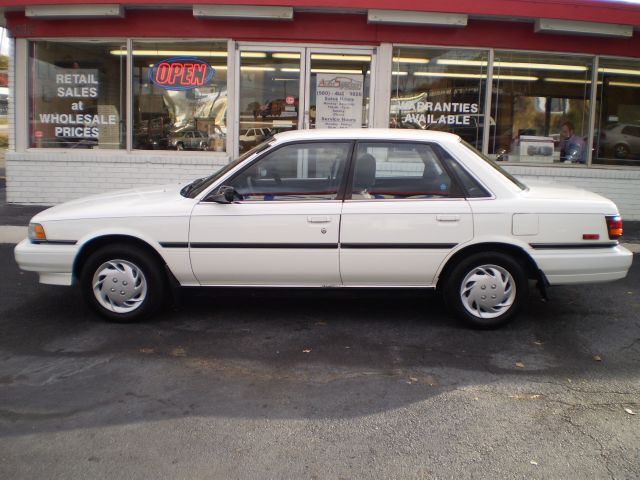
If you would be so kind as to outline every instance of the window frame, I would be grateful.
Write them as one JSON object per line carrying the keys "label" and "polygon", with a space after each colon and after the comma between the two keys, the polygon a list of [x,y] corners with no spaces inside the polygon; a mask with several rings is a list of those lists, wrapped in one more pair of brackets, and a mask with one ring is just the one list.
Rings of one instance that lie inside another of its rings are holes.
{"label": "window frame", "polygon": [[[31,87],[33,80],[30,65],[31,44],[40,42],[84,44],[84,45],[122,42],[127,50],[124,72],[120,72],[125,76],[125,111],[120,115],[121,121],[124,121],[124,148],[104,149],[90,149],[91,154],[97,153],[101,155],[110,154],[130,153],[130,139],[129,116],[132,111],[130,77],[131,38],[119,36],[115,37],[93,37],[89,38],[63,37],[43,37],[16,39],[14,57],[17,61],[21,53],[23,57],[22,63],[16,62],[15,72],[16,78],[14,95],[16,104],[15,125],[16,129],[15,138],[15,152],[21,152],[40,153],[44,152],[55,153],[65,152],[87,155],[86,149],[79,149],[60,147],[32,147],[29,133],[31,129],[32,115]],[[24,112],[20,112],[20,107],[24,105]],[[23,75],[23,81],[18,77]],[[18,128],[22,123],[22,129]],[[20,95],[20,88],[23,89]],[[20,118],[21,113],[24,117]]]}
{"label": "window frame", "polygon": [[[98,44],[104,42],[122,42],[127,47],[127,52],[124,72],[126,88],[125,97],[125,113],[121,116],[125,124],[124,147],[119,149],[91,149],[91,155],[117,155],[127,154],[140,155],[148,151],[133,148],[133,42],[166,43],[168,38],[156,37],[132,37],[128,36],[106,37],[37,37],[16,39],[14,55],[16,76],[15,88],[16,128],[15,152],[39,153],[45,152],[54,153],[87,154],[87,152],[75,152],[76,149],[64,148],[39,148],[30,146],[28,134],[31,118],[29,85],[32,80],[29,68],[29,58],[30,44],[38,42],[56,42],[86,44]],[[233,89],[234,81],[234,55],[236,42],[230,38],[198,38],[181,38],[171,39],[172,43],[179,45],[202,42],[219,42],[225,44],[227,53],[227,89],[229,99],[235,96]],[[224,152],[202,151],[190,151],[184,156],[223,156],[233,160],[233,147],[235,140],[232,129],[227,129]],[[151,155],[160,156],[175,157],[176,152],[172,150],[154,150]],[[232,124],[234,112],[231,107],[227,113],[227,123]]]}

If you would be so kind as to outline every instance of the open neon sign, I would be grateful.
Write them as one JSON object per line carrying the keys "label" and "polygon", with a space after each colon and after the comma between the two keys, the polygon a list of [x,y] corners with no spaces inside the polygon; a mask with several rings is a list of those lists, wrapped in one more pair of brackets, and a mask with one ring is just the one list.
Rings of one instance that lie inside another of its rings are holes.
{"label": "open neon sign", "polygon": [[149,81],[154,84],[168,90],[189,90],[203,86],[209,83],[215,74],[215,70],[206,62],[194,57],[175,57],[160,61],[149,70]]}

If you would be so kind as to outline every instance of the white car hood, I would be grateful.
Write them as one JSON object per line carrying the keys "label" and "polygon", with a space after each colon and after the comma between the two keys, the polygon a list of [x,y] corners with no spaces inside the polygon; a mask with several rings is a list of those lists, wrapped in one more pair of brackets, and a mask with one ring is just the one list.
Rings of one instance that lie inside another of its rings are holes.
{"label": "white car hood", "polygon": [[138,216],[171,216],[189,214],[196,200],[183,197],[180,193],[181,185],[172,184],[162,186],[146,187],[128,190],[124,190],[85,197],[58,205],[39,213],[33,218],[31,222],[39,222],[96,218],[112,218]]}

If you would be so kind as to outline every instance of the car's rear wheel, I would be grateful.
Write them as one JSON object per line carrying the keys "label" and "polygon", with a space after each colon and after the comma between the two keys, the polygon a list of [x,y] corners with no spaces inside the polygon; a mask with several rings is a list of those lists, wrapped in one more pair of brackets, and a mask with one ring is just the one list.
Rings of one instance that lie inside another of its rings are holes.
{"label": "car's rear wheel", "polygon": [[630,153],[630,151],[629,147],[623,144],[616,144],[614,147],[614,153],[615,157],[620,159],[624,159],[628,157]]}
{"label": "car's rear wheel", "polygon": [[149,316],[161,305],[165,283],[163,275],[155,258],[143,249],[133,245],[116,244],[98,249],[89,256],[82,269],[80,277],[80,285],[85,299],[93,309],[103,316],[112,321],[123,323],[133,322]]}
{"label": "car's rear wheel", "polygon": [[498,252],[485,252],[472,255],[464,259],[455,265],[445,280],[443,292],[446,304],[456,316],[469,325],[477,328],[490,329],[504,325],[511,321],[526,302],[528,297],[528,279],[523,267],[514,257]]}

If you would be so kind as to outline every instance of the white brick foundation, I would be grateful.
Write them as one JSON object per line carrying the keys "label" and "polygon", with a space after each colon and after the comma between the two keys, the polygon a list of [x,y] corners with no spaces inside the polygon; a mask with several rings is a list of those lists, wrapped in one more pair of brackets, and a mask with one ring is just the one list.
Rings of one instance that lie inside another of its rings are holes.
{"label": "white brick foundation", "polygon": [[[6,152],[7,198],[8,203],[51,205],[96,193],[142,186],[182,182],[211,174],[229,161],[227,155],[218,153],[190,154],[182,152],[173,155],[138,152],[129,153],[88,150],[85,152],[59,152],[35,151],[23,153]],[[607,168],[582,168],[502,165],[510,172],[525,182],[532,179],[539,183],[562,183],[587,189],[606,196],[615,202],[626,220],[640,220],[640,170]]]}
{"label": "white brick foundation", "polygon": [[23,204],[52,205],[92,194],[115,190],[182,182],[209,175],[228,162],[227,154],[212,153],[197,155],[190,155],[182,152],[178,155],[154,155],[147,152],[128,153],[86,150],[86,154],[78,152],[49,152],[43,151],[22,153],[6,152],[7,202]]}
{"label": "white brick foundation", "polygon": [[526,183],[529,180],[534,180],[538,183],[551,183],[571,185],[598,193],[610,199],[616,203],[624,220],[640,220],[640,169],[603,168],[599,167],[594,168],[574,167],[547,167],[503,165],[505,169]]}

